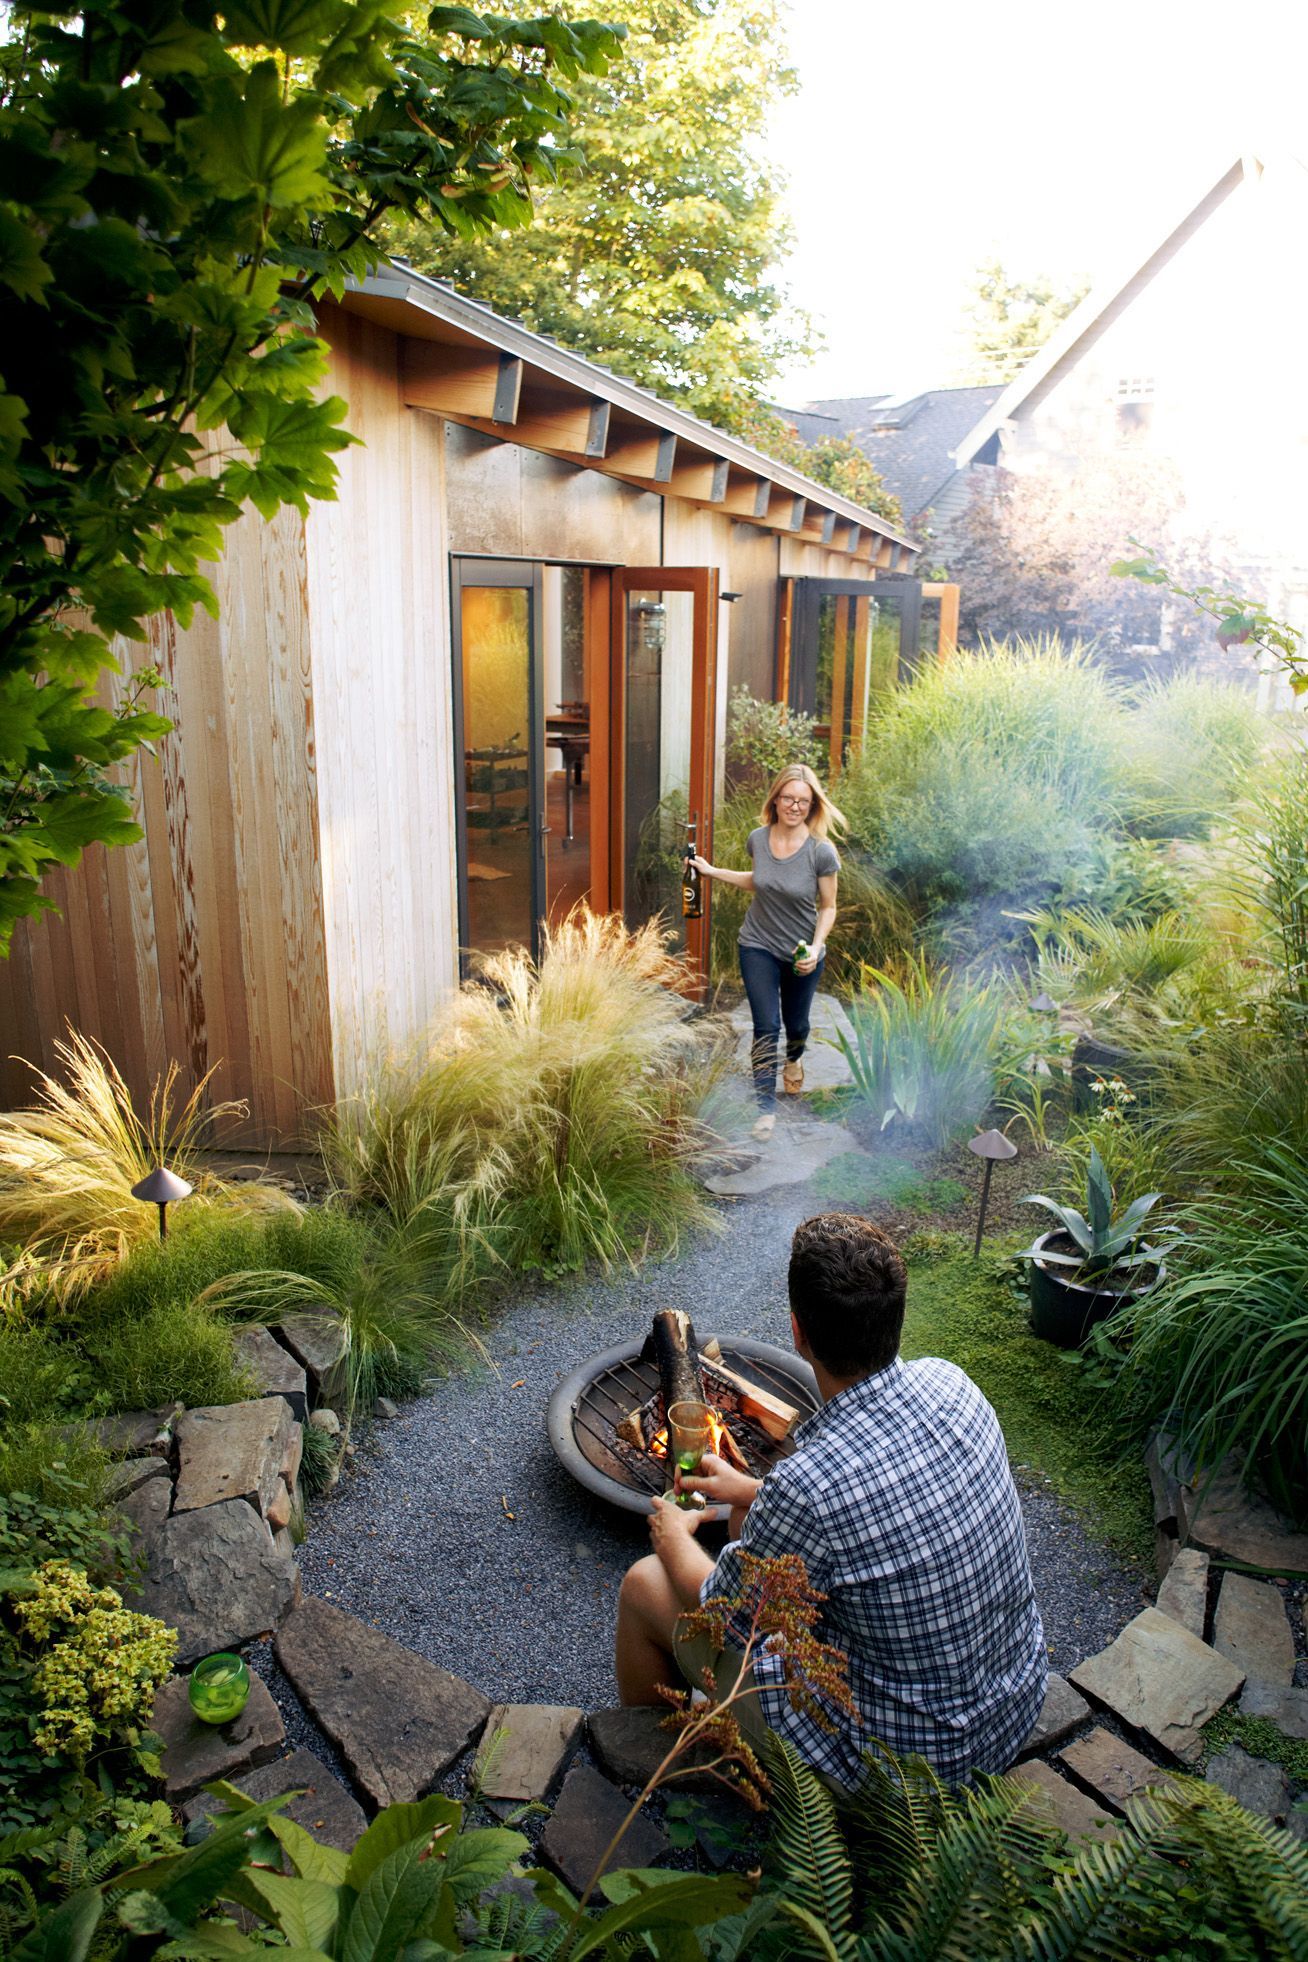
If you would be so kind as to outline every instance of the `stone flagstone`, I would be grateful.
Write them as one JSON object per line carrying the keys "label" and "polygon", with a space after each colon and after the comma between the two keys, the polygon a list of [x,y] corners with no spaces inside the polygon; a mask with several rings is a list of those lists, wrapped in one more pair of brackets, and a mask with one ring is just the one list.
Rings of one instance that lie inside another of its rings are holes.
{"label": "stone flagstone", "polygon": [[858,1149],[853,1135],[839,1124],[793,1119],[788,1111],[781,1112],[773,1138],[759,1147],[758,1159],[743,1169],[707,1178],[703,1182],[706,1189],[719,1196],[756,1196],[778,1187],[805,1182],[833,1158]]}
{"label": "stone flagstone", "polygon": [[1034,1795],[1032,1811],[1035,1816],[1055,1825],[1074,1839],[1088,1838],[1101,1841],[1116,1838],[1117,1830],[1104,1805],[1091,1798],[1042,1760],[1022,1764],[1006,1775],[1015,1782],[1028,1788]]}
{"label": "stone flagstone", "polygon": [[1238,1666],[1250,1681],[1285,1687],[1292,1684],[1296,1660],[1294,1641],[1282,1595],[1273,1583],[1230,1572],[1224,1574],[1214,1616],[1213,1646]]}
{"label": "stone flagstone", "polygon": [[[662,1727],[667,1710],[641,1706],[626,1708],[613,1708],[591,1712],[587,1719],[587,1739],[600,1771],[619,1785],[639,1788],[645,1785],[666,1756],[676,1737],[676,1731]],[[711,1776],[679,1775],[676,1789],[722,1789],[720,1782]],[[711,1754],[702,1744],[678,1759],[679,1768]]]}
{"label": "stone flagstone", "polygon": [[169,1467],[166,1459],[158,1455],[131,1459],[110,1465],[105,1488],[106,1499],[123,1500],[144,1484],[154,1479],[165,1479],[169,1477]]}
{"label": "stone flagstone", "polygon": [[238,1360],[254,1377],[262,1397],[282,1396],[289,1405],[294,1418],[302,1424],[307,1418],[307,1378],[305,1368],[266,1328],[254,1324],[239,1331],[234,1341]]}
{"label": "stone flagstone", "polygon": [[[298,1749],[286,1757],[276,1759],[232,1781],[256,1803],[295,1790],[301,1794],[281,1811],[323,1844],[349,1853],[367,1826],[366,1816],[354,1797],[321,1761],[307,1750]],[[199,1818],[208,1817],[222,1809],[221,1802],[202,1792],[184,1805],[183,1814],[188,1824]]]}
{"label": "stone flagstone", "polygon": [[1286,1736],[1308,1741],[1308,1689],[1297,1687],[1282,1687],[1260,1682],[1248,1682],[1239,1701],[1240,1714],[1271,1720]]}
{"label": "stone flagstone", "polygon": [[1168,1773],[1103,1727],[1097,1727],[1086,1736],[1071,1743],[1058,1753],[1059,1761],[1082,1786],[1089,1787],[1094,1795],[1118,1813],[1124,1811],[1127,1801],[1150,1787],[1167,1781]]}
{"label": "stone flagstone", "polygon": [[[819,991],[813,999],[810,1022],[811,1035],[804,1055],[805,1091],[845,1086],[853,1081],[849,1066],[835,1039],[843,1031],[853,1042],[853,1030],[846,1010],[835,996]],[[752,1025],[748,1003],[740,1003],[731,1013],[731,1023],[738,1035],[735,1062],[745,1073],[749,1073]]]}
{"label": "stone flagstone", "polygon": [[275,1758],[285,1739],[284,1722],[265,1683],[252,1673],[248,1700],[241,1714],[227,1725],[211,1725],[196,1719],[189,1706],[187,1679],[174,1676],[161,1686],[155,1698],[152,1725],[164,1739],[162,1758],[166,1797],[174,1803],[196,1792],[206,1783],[230,1777]]}
{"label": "stone flagstone", "polygon": [[1242,1489],[1234,1472],[1215,1477],[1207,1487],[1183,1497],[1185,1533],[1189,1542],[1213,1554],[1283,1577],[1308,1573],[1308,1534],[1292,1531],[1268,1503]]}
{"label": "stone flagstone", "polygon": [[316,1401],[330,1402],[345,1386],[344,1359],[348,1342],[347,1330],[341,1319],[330,1311],[305,1310],[291,1313],[284,1317],[276,1333],[308,1373]]}
{"label": "stone flagstone", "polygon": [[290,1449],[295,1422],[288,1405],[282,1398],[262,1398],[229,1405],[188,1410],[177,1421],[178,1467],[173,1510],[178,1514],[241,1498],[264,1516],[276,1493],[283,1463]]}
{"label": "stone flagstone", "polygon": [[276,1633],[275,1655],[303,1702],[341,1751],[360,1790],[376,1806],[413,1800],[425,1792],[479,1735],[492,1708],[488,1700],[468,1683],[423,1659],[385,1635],[319,1598],[306,1597]]}
{"label": "stone flagstone", "polygon": [[1195,1548],[1185,1547],[1177,1551],[1158,1590],[1156,1605],[1159,1611],[1171,1617],[1201,1640],[1205,1630],[1209,1556]]}
{"label": "stone flagstone", "polygon": [[166,1519],[153,1543],[139,1599],[145,1612],[155,1615],[180,1632],[178,1661],[184,1664],[215,1650],[230,1649],[275,1627],[295,1596],[299,1578],[294,1561],[275,1547],[268,1526],[244,1500],[232,1500]]}
{"label": "stone flagstone", "polygon": [[[591,1767],[575,1766],[568,1772],[557,1804],[541,1838],[540,1854],[578,1896],[591,1878],[601,1855],[629,1810],[629,1801],[621,1791]],[[618,1867],[652,1867],[669,1848],[665,1835],[638,1812],[600,1871],[607,1873]]]}
{"label": "stone flagstone", "polygon": [[1192,1760],[1199,1750],[1201,1726],[1235,1695],[1244,1681],[1244,1672],[1157,1609],[1147,1608],[1134,1618],[1109,1647],[1069,1672],[1075,1686],[1180,1758]]}
{"label": "stone flagstone", "polygon": [[578,1739],[586,1713],[578,1707],[497,1704],[490,1713],[470,1785],[486,1797],[521,1801],[546,1799]]}
{"label": "stone flagstone", "polygon": [[131,1457],[147,1455],[166,1457],[170,1451],[172,1424],[183,1407],[177,1402],[154,1410],[122,1413],[95,1419],[90,1427],[101,1447],[110,1454]]}
{"label": "stone flagstone", "polygon": [[1091,1715],[1090,1706],[1060,1675],[1051,1672],[1043,1705],[1032,1731],[1019,1754],[1019,1758],[1025,1758],[1045,1750],[1066,1738]]}
{"label": "stone flagstone", "polygon": [[1299,1839],[1308,1836],[1308,1820],[1293,1811],[1291,1789],[1288,1779],[1280,1766],[1250,1755],[1239,1744],[1232,1744],[1221,1755],[1210,1760],[1205,1774],[1208,1780],[1227,1792],[1248,1810],[1266,1816],[1276,1825],[1291,1830]]}

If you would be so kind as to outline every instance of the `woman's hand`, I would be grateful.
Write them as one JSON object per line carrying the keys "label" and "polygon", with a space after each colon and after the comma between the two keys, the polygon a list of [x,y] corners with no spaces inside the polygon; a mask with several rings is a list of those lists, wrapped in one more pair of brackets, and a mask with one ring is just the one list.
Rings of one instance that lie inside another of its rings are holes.
{"label": "woman's hand", "polygon": [[[676,1490],[701,1495],[710,1502],[727,1504],[734,1509],[747,1509],[758,1492],[760,1481],[737,1469],[720,1456],[705,1452],[696,1474],[684,1474],[678,1469],[675,1482]],[[683,1519],[697,1515],[682,1513]]]}
{"label": "woman's hand", "polygon": [[812,950],[806,960],[794,963],[794,972],[800,976],[805,976],[815,971],[822,956],[823,949],[819,947]]}
{"label": "woman's hand", "polygon": [[700,855],[697,854],[691,857],[690,862],[703,877],[717,877],[716,868]]}

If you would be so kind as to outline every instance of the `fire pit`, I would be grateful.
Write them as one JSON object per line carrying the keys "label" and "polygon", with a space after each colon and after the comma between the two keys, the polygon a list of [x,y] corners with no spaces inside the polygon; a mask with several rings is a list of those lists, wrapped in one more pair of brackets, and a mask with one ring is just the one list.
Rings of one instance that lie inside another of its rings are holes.
{"label": "fire pit", "polygon": [[[624,1510],[643,1513],[668,1484],[667,1466],[649,1450],[660,1422],[661,1365],[650,1341],[621,1343],[588,1360],[556,1388],[546,1417],[550,1442],[562,1465],[589,1491]],[[705,1340],[694,1353],[706,1400],[724,1415],[739,1459],[758,1478],[793,1448],[788,1433],[795,1422],[818,1408],[820,1401],[811,1367],[795,1354],[742,1336]],[[725,1520],[727,1507],[710,1506],[707,1517]]]}

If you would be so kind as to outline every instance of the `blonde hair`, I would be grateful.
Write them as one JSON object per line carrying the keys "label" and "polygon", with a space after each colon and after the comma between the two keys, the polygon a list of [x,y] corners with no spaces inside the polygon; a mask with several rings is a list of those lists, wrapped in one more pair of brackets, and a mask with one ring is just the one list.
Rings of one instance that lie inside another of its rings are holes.
{"label": "blonde hair", "polygon": [[759,814],[761,823],[770,826],[778,823],[777,798],[785,784],[798,781],[806,785],[812,793],[812,805],[806,821],[810,834],[823,839],[832,834],[839,835],[847,828],[847,821],[811,768],[804,764],[796,763],[782,767],[769,787]]}

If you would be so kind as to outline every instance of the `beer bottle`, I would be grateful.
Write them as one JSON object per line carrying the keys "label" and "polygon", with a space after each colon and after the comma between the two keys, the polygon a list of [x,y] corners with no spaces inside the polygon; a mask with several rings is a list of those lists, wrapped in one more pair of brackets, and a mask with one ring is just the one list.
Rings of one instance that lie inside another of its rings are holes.
{"label": "beer bottle", "polygon": [[696,843],[697,819],[692,818],[688,826],[688,840],[685,850],[682,884],[682,912],[685,920],[699,920],[703,915],[702,877],[693,863],[697,848]]}

